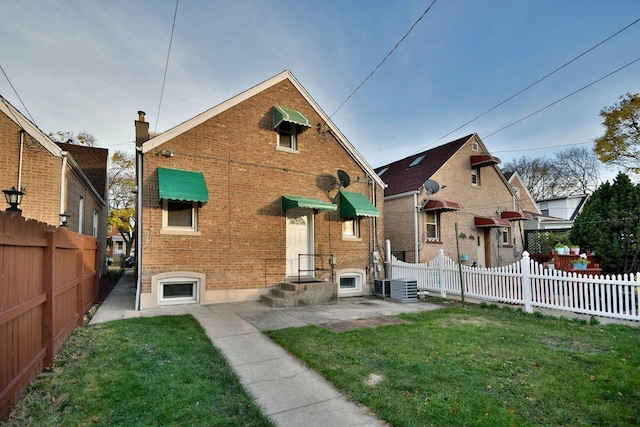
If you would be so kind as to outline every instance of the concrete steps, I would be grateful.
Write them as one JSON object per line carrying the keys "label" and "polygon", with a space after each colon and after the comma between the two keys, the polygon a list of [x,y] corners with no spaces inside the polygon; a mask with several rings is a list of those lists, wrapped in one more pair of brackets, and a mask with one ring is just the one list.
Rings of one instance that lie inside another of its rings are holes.
{"label": "concrete steps", "polygon": [[260,301],[270,307],[287,307],[313,305],[332,304],[337,302],[337,285],[335,282],[313,281],[307,279],[299,283],[288,281],[282,282],[277,287],[272,289],[270,295],[263,295]]}

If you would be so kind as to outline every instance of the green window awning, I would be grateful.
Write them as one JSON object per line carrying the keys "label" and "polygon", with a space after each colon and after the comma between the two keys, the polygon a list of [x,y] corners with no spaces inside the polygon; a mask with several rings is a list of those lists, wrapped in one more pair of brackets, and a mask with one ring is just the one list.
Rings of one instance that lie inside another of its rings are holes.
{"label": "green window awning", "polygon": [[296,208],[302,208],[322,210],[333,211],[337,211],[337,205],[312,198],[300,197],[292,196],[288,196],[282,195],[282,207],[283,211]]}
{"label": "green window awning", "polygon": [[203,172],[198,172],[166,168],[158,168],[159,198],[162,200],[170,200],[192,202],[206,202],[210,199]]}
{"label": "green window awning", "polygon": [[340,191],[340,214],[342,218],[369,217],[379,217],[379,211],[363,194],[354,192]]}
{"label": "green window awning", "polygon": [[295,110],[286,108],[279,106],[273,106],[273,128],[275,129],[279,127],[282,122],[286,122],[301,126],[304,130],[311,127],[313,122],[303,114]]}

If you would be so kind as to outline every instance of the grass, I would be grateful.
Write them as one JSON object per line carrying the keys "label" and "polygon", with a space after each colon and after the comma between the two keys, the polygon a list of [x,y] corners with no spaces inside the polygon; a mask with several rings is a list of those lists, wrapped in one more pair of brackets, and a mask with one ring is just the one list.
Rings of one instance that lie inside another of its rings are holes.
{"label": "grass", "polygon": [[10,426],[77,426],[100,425],[153,426],[272,426],[244,390],[223,357],[213,346],[198,322],[191,316],[165,316],[117,321],[76,329],[56,357],[54,367],[38,377],[13,411],[8,421],[0,424]]}
{"label": "grass", "polygon": [[318,325],[267,332],[271,338],[319,372],[354,399],[372,409],[378,416],[394,426],[431,426],[454,425],[477,426],[534,426],[639,425],[640,418],[640,328],[554,318],[484,304],[476,307],[450,307],[418,314],[401,315],[404,324],[336,333]]}

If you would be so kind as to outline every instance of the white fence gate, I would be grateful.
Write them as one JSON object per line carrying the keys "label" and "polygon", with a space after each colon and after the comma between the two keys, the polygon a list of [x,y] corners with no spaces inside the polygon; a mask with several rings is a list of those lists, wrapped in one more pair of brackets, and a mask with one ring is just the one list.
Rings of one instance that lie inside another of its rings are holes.
{"label": "white fence gate", "polygon": [[[508,266],[493,268],[481,268],[462,265],[462,279],[465,296],[484,300],[525,305],[526,312],[532,312],[534,306],[629,320],[640,321],[640,273],[614,276],[589,276],[557,270],[549,270],[530,258],[528,252],[524,252],[520,261]],[[460,271],[458,263],[444,255],[444,251],[440,250],[438,257],[427,263],[412,264],[397,260],[391,253],[390,242],[386,241],[386,258],[388,262],[388,276],[392,279],[404,278],[417,280],[419,290],[425,290],[438,293],[444,298],[448,294],[461,295]]]}

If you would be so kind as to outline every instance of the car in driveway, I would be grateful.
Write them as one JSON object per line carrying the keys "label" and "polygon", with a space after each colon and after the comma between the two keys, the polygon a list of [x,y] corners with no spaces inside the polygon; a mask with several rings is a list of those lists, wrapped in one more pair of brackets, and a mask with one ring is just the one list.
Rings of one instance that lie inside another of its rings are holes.
{"label": "car in driveway", "polygon": [[135,256],[131,255],[133,256],[130,256],[125,259],[124,266],[126,268],[130,268],[134,267],[135,263]]}

